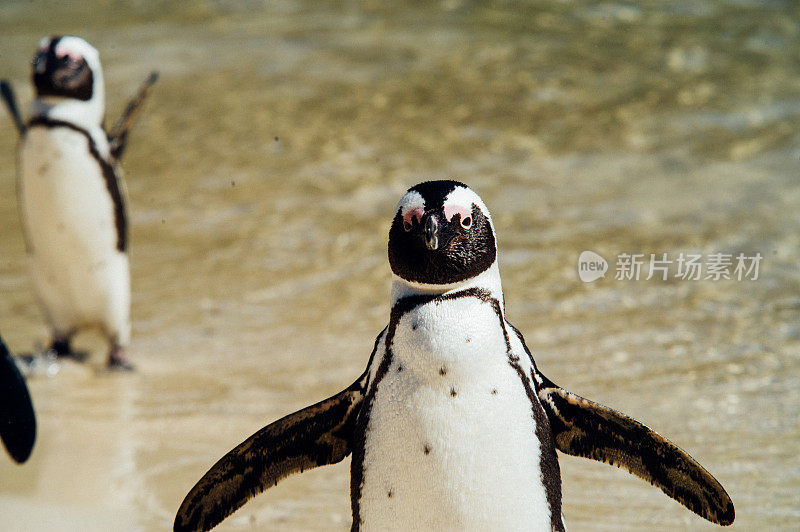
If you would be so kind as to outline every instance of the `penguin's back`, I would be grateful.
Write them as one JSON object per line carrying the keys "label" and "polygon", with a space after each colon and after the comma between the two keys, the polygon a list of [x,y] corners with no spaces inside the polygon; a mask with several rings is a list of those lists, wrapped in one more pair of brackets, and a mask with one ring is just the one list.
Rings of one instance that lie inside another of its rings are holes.
{"label": "penguin's back", "polygon": [[520,375],[508,361],[514,356],[516,338],[509,339],[497,300],[469,296],[452,299],[436,299],[414,308],[399,317],[385,354],[392,359],[376,387],[364,434],[363,481],[357,517],[363,529],[393,527],[400,529],[550,529],[550,516],[540,472],[540,447],[530,399]]}

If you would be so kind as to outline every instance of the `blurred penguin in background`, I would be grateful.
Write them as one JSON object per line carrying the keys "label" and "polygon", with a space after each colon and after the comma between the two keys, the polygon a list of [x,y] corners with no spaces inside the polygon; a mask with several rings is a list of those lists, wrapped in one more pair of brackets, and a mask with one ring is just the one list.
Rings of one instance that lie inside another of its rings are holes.
{"label": "blurred penguin in background", "polygon": [[3,94],[21,133],[18,158],[18,188],[20,212],[33,283],[52,335],[49,351],[60,357],[75,357],[70,341],[77,331],[87,328],[100,328],[109,343],[108,366],[113,369],[133,369],[125,354],[131,336],[128,231],[124,185],[118,162],[136,111],[157,75],[153,72],[108,136],[102,126],[105,109],[103,74],[97,50],[81,38],[69,36],[43,37],[32,62],[35,94],[30,122],[23,126],[7,83]]}

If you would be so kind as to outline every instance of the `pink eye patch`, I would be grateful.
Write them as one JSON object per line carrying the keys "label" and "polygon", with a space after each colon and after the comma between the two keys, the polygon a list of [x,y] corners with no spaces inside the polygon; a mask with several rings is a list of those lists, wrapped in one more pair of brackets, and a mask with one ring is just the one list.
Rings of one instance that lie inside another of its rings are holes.
{"label": "pink eye patch", "polygon": [[59,59],[64,58],[68,58],[76,62],[82,60],[82,55],[72,51],[68,50],[57,50],[56,55]]}
{"label": "pink eye patch", "polygon": [[454,204],[448,204],[444,206],[444,213],[445,217],[448,221],[452,222],[458,213],[462,222],[468,218],[470,218],[472,213],[472,209],[460,205]]}
{"label": "pink eye patch", "polygon": [[412,228],[414,218],[418,224],[424,213],[424,209],[420,207],[417,207],[407,210],[403,216],[403,225],[406,232]]}

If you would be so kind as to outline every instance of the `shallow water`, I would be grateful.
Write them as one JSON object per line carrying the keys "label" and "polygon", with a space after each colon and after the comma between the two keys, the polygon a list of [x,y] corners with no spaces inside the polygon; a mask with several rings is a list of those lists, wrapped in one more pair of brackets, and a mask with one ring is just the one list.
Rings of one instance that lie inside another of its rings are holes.
{"label": "shallow water", "polygon": [[[677,1],[657,3],[538,2],[515,6],[449,1],[429,5],[340,2],[183,2],[172,7],[109,3],[89,8],[42,2],[0,4],[0,75],[11,79],[25,104],[30,100],[27,62],[42,34],[61,33],[82,35],[102,52],[111,122],[151,68],[163,73],[131,138],[125,161],[131,217],[135,375],[111,375],[102,371],[103,345],[91,334],[80,341],[96,353],[88,365],[66,365],[56,377],[29,380],[41,429],[31,461],[20,467],[0,459],[0,527],[4,530],[97,529],[162,530],[168,527],[183,496],[215,460],[265,423],[341,390],[363,371],[375,336],[389,320],[386,236],[394,205],[404,190],[422,179],[454,177],[473,186],[495,215],[508,318],[523,331],[542,371],[561,386],[640,419],[684,448],[721,480],[737,506],[735,529],[796,529],[800,524],[800,391],[800,208],[800,96],[800,9],[790,2]],[[645,483],[612,467],[561,455],[565,517],[571,530],[713,528]],[[220,529],[348,529],[350,460],[288,479],[236,512]],[[14,352],[29,352],[48,338],[28,280],[14,194],[14,135],[10,121],[2,117],[0,142],[0,331]],[[764,257],[757,281],[614,280],[614,260],[620,253],[761,253]],[[578,254],[588,248],[612,262],[606,278],[587,285],[576,276]]]}

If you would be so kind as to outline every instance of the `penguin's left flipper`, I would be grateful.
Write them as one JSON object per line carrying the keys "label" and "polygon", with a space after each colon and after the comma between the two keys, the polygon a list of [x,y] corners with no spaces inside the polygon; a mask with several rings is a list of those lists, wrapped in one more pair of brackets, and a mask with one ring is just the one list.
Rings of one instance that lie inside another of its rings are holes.
{"label": "penguin's left flipper", "polygon": [[576,395],[561,388],[539,374],[538,395],[547,413],[557,449],[566,454],[588,458],[618,466],[658,487],[666,494],[702,517],[714,523],[726,526],[734,522],[734,507],[731,499],[721,484],[705,469],[684,451],[651,429],[619,412]]}
{"label": "penguin's left flipper", "polygon": [[15,94],[11,85],[7,80],[0,80],[0,95],[4,101],[20,136],[24,135],[27,129],[22,119]]}
{"label": "penguin's left flipper", "polygon": [[36,436],[36,421],[31,398],[24,379],[11,355],[0,337],[0,436],[10,456],[18,463],[23,463],[28,459],[32,451]]}
{"label": "penguin's left flipper", "polygon": [[338,394],[287,416],[261,429],[220,459],[198,482],[186,496],[177,513],[174,525],[174,531],[210,530],[254,496],[275,485],[288,475],[324,465],[340,462],[350,453],[356,417],[363,398],[363,385],[366,373],[358,381]]}

